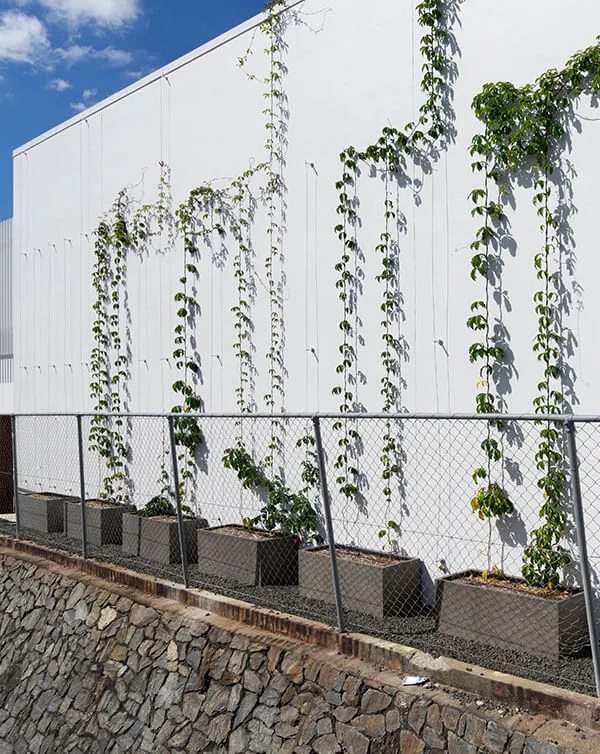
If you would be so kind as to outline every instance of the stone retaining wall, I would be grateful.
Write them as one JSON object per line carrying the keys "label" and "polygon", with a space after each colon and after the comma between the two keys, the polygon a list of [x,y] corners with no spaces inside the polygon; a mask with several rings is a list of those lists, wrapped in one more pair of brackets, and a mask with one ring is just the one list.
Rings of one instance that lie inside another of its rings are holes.
{"label": "stone retaining wall", "polygon": [[406,754],[561,754],[600,751],[600,735],[539,715],[532,715],[476,699],[459,691],[437,687],[404,687],[400,676],[357,660],[238,624],[167,600],[148,597],[123,587],[29,558],[0,554],[0,754],[58,752],[192,752],[300,754],[383,754],[391,751]]}

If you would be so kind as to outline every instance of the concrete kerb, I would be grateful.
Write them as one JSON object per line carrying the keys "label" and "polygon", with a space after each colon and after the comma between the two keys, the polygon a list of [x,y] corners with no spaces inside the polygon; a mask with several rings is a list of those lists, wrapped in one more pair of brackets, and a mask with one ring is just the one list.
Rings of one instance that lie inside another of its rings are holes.
{"label": "concrete kerb", "polygon": [[431,681],[509,706],[517,706],[537,714],[568,721],[583,728],[600,730],[600,700],[586,695],[476,666],[445,657],[434,657],[421,651],[377,638],[353,633],[339,634],[334,628],[318,622],[268,609],[256,607],[242,601],[206,591],[191,588],[109,564],[83,558],[0,534],[0,552],[34,562],[38,560],[82,573],[115,585],[120,594],[124,586],[137,592],[138,600],[144,602],[163,598],[230,621],[342,654],[349,658],[362,660],[386,671],[427,677]]}

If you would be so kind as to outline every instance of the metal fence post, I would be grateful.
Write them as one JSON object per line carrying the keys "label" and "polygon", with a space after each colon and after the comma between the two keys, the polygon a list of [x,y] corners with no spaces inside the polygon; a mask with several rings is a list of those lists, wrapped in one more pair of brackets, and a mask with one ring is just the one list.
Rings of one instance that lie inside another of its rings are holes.
{"label": "metal fence post", "polygon": [[82,537],[82,555],[84,560],[88,558],[87,535],[87,522],[86,499],[85,487],[84,464],[83,436],[82,425],[82,416],[78,414],[76,418],[77,424],[78,446],[79,467],[80,489],[81,513]]}
{"label": "metal fence post", "polygon": [[185,587],[189,587],[189,580],[187,558],[187,553],[185,540],[180,487],[175,438],[174,415],[168,415],[170,441],[173,471],[173,479],[175,491],[179,535],[180,553]]}
{"label": "metal fence post", "polygon": [[18,484],[17,450],[17,448],[16,416],[12,415],[12,449],[13,471],[13,491],[14,507],[16,519],[16,536],[19,540],[21,536],[20,515],[19,507]]}
{"label": "metal fence post", "polygon": [[597,694],[600,698],[600,662],[597,629],[595,619],[593,601],[593,595],[585,529],[585,524],[582,500],[578,458],[576,442],[575,425],[573,421],[566,422],[569,454],[571,482],[578,548],[581,566],[581,571],[592,657]]}
{"label": "metal fence post", "polygon": [[334,594],[339,630],[342,634],[346,631],[337,563],[337,559],[333,526],[332,522],[331,513],[330,499],[328,487],[324,452],[321,432],[320,419],[315,414],[312,418],[314,427],[317,454],[318,458],[321,491],[325,517],[331,565]]}

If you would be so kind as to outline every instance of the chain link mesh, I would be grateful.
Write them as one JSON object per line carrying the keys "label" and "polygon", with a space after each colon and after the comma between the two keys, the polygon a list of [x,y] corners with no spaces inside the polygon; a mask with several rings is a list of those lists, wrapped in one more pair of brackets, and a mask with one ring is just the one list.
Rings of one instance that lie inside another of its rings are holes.
{"label": "chain link mesh", "polygon": [[[591,693],[595,690],[574,521],[565,427],[561,425],[566,480],[564,502],[568,523],[563,540],[571,561],[564,571],[563,592],[552,596],[498,579],[486,582],[479,574],[495,568],[513,579],[520,578],[524,548],[532,530],[539,526],[543,498],[536,461],[541,425],[531,420],[505,420],[501,439],[504,461],[492,465],[492,477],[508,494],[516,510],[501,519],[481,520],[470,504],[478,488],[470,475],[484,460],[481,445],[488,435],[489,423],[482,419],[432,418],[365,418],[321,418],[320,422],[343,615],[347,628],[488,667]],[[299,417],[264,418],[245,415],[235,418],[197,417],[203,441],[196,450],[187,446],[179,423],[173,422],[179,489],[175,486],[169,417],[85,417],[81,419],[87,555],[179,582],[184,580],[183,553],[190,585],[336,625],[334,587],[313,420]],[[83,537],[77,417],[71,415],[16,418],[21,537],[81,554]],[[596,598],[600,595],[600,528],[596,490],[600,481],[599,423],[578,423],[577,437],[590,566]],[[11,494],[12,468],[0,468],[2,500]],[[0,459],[9,458],[10,433],[0,436]],[[0,528],[14,533],[13,525],[2,519]]]}

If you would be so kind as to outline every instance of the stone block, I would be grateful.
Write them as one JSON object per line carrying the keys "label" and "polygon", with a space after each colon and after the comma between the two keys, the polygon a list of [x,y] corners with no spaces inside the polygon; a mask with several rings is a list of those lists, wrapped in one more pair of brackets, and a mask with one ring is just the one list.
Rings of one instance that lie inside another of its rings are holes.
{"label": "stone block", "polygon": [[485,749],[493,754],[501,754],[505,751],[510,732],[507,728],[493,721],[488,722],[484,738]]}
{"label": "stone block", "polygon": [[370,742],[369,739],[358,731],[351,727],[338,722],[336,728],[337,735],[343,751],[349,754],[368,754]]}
{"label": "stone block", "polygon": [[462,739],[451,732],[448,735],[448,754],[478,754],[478,748]]}
{"label": "stone block", "polygon": [[390,705],[393,699],[388,695],[375,689],[368,689],[364,694],[361,701],[361,711],[365,714],[373,714],[387,709]]}
{"label": "stone block", "polygon": [[425,744],[410,731],[403,731],[400,738],[401,743],[400,746],[400,751],[404,754],[422,754],[425,750]]}
{"label": "stone block", "polygon": [[553,743],[548,742],[536,739],[529,739],[525,745],[523,750],[523,754],[560,754],[559,746]]}

